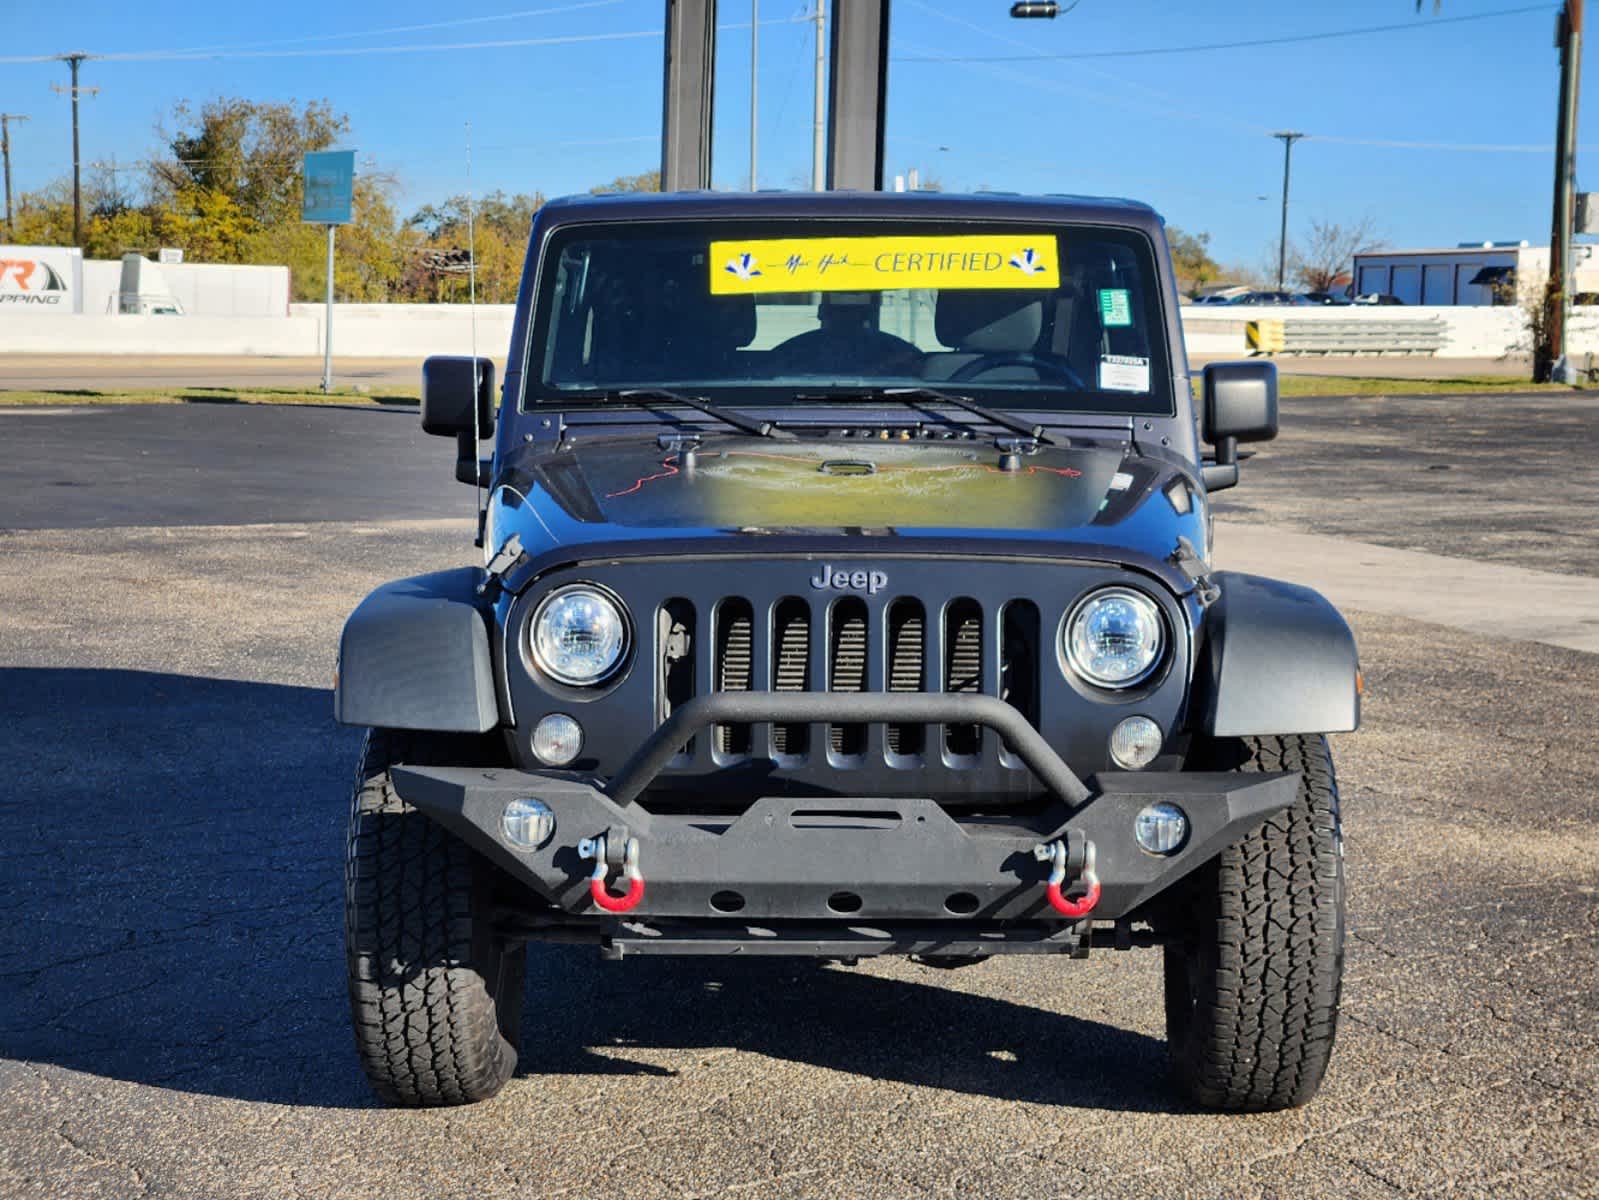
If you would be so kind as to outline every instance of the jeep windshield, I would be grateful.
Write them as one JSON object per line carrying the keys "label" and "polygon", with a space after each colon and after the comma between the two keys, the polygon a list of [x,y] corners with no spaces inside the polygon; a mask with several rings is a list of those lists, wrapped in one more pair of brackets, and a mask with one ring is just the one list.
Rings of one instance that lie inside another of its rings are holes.
{"label": "jeep windshield", "polygon": [[738,404],[818,403],[891,389],[922,388],[959,393],[992,407],[1167,416],[1173,412],[1171,371],[1155,259],[1148,239],[1136,231],[1103,226],[909,221],[762,221],[574,225],[555,230],[545,247],[524,382],[524,405],[598,403],[630,389],[666,389]]}

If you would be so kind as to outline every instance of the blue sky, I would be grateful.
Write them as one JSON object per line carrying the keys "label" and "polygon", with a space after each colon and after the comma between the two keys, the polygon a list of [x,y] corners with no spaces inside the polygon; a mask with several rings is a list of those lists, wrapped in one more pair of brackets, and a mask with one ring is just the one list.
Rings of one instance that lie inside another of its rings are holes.
{"label": "blue sky", "polygon": [[[889,114],[890,171],[918,168],[953,190],[1067,191],[1144,198],[1184,229],[1210,232],[1218,258],[1259,264],[1276,235],[1283,152],[1269,132],[1290,127],[1316,135],[1295,147],[1292,228],[1314,217],[1345,222],[1367,218],[1391,246],[1548,237],[1551,163],[1548,152],[1445,148],[1455,145],[1545,147],[1553,141],[1558,58],[1551,42],[1557,5],[1511,0],[1445,0],[1442,18],[1525,11],[1450,24],[1404,0],[1344,0],[1336,5],[1160,0],[1084,0],[1056,21],[1011,21],[1008,0],[894,0]],[[25,190],[70,171],[69,104],[49,86],[67,81],[66,65],[5,60],[79,50],[109,54],[220,48],[229,56],[88,61],[82,83],[103,89],[82,103],[83,160],[140,160],[156,145],[154,129],[176,102],[234,94],[260,99],[327,99],[352,117],[351,146],[400,179],[404,211],[465,188],[465,124],[472,123],[474,188],[569,193],[658,163],[662,0],[362,0],[236,5],[88,0],[56,5],[11,0],[0,67],[0,109],[32,115],[13,129],[15,186]],[[763,186],[797,187],[810,179],[813,29],[800,19],[811,0],[760,0],[760,178]],[[715,162],[718,187],[743,187],[748,177],[750,0],[721,0]],[[1394,32],[1271,46],[1143,56],[1024,62],[1028,55],[1115,52],[1322,33],[1379,25],[1404,26]],[[496,47],[480,43],[603,36],[602,40]],[[369,54],[373,48],[473,44],[471,48]],[[1578,128],[1599,117],[1590,99]]]}

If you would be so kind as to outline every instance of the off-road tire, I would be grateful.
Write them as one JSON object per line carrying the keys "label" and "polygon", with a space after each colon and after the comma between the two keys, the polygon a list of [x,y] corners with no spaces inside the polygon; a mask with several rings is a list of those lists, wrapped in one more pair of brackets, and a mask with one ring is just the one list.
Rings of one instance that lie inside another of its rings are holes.
{"label": "off-road tire", "polygon": [[463,843],[398,797],[389,779],[390,764],[470,763],[469,739],[375,729],[368,734],[355,784],[347,839],[345,919],[349,993],[356,1044],[363,1069],[380,1099],[395,1105],[434,1106],[470,1103],[494,1096],[510,1077],[517,1064],[524,988],[525,946],[496,938],[492,926],[496,871]]}
{"label": "off-road tire", "polygon": [[1318,734],[1219,740],[1200,748],[1196,768],[1245,772],[1300,771],[1298,799],[1196,873],[1183,893],[1187,915],[1178,923],[1181,938],[1167,943],[1164,968],[1168,1042],[1174,1078],[1186,1097],[1202,1107],[1232,1111],[1267,1111],[1302,1106],[1316,1094],[1328,1065],[1336,1032],[1343,962],[1344,884],[1337,784],[1326,739]]}

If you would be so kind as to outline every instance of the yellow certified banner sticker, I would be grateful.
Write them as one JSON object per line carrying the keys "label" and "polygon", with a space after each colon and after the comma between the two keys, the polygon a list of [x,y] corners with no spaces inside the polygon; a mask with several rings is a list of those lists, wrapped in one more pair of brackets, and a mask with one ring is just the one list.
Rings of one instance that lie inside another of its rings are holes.
{"label": "yellow certified banner sticker", "polygon": [[712,295],[823,291],[881,291],[908,288],[971,289],[1054,289],[1060,285],[1056,235],[1023,233],[940,236],[830,237],[711,242],[709,257]]}

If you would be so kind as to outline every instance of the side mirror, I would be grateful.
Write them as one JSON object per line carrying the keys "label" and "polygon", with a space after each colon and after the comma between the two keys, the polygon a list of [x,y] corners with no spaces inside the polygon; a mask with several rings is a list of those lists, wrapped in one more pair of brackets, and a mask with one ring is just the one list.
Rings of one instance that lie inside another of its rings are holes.
{"label": "side mirror", "polygon": [[1213,363],[1203,369],[1201,437],[1215,447],[1215,463],[1201,468],[1207,492],[1235,486],[1238,481],[1237,443],[1272,440],[1278,433],[1278,375],[1275,363],[1257,361]]}
{"label": "side mirror", "polygon": [[[495,426],[494,386],[496,369],[492,360],[484,357],[456,356],[431,356],[425,360],[422,368],[421,417],[423,431],[428,434],[442,436],[471,435],[475,429],[482,439],[492,436]],[[474,428],[473,406],[475,398],[477,409],[477,420]]]}
{"label": "side mirror", "polygon": [[495,427],[495,405],[494,400],[495,366],[490,358],[465,356],[431,356],[424,361],[422,372],[421,420],[424,433],[440,436],[454,436],[457,440],[456,477],[459,481],[479,485],[486,482],[484,466],[478,455],[476,441],[492,437]]}

